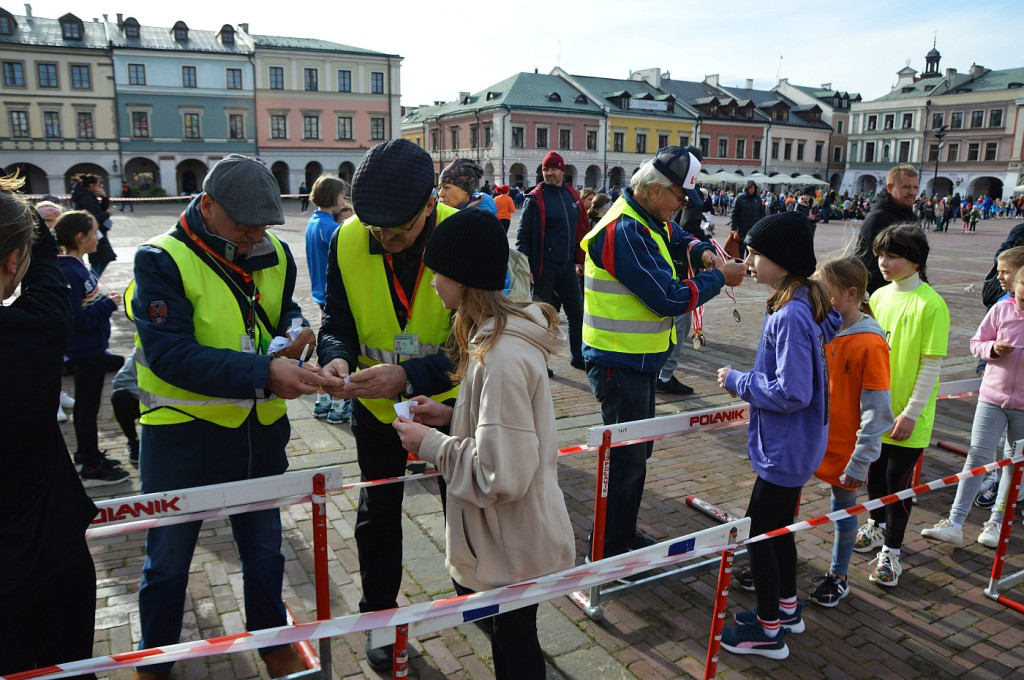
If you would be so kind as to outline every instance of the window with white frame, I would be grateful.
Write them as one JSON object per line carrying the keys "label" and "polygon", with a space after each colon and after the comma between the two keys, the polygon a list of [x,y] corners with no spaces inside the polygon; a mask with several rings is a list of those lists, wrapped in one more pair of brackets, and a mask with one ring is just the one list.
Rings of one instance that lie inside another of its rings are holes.
{"label": "window with white frame", "polygon": [[287,115],[283,114],[271,114],[270,119],[270,135],[271,139],[288,139],[287,128]]}
{"label": "window with white frame", "polygon": [[233,140],[240,140],[245,139],[245,134],[244,115],[239,113],[237,114],[233,113],[228,115],[229,131],[229,138]]}
{"label": "window with white frame", "polygon": [[9,113],[11,128],[11,136],[14,138],[27,138],[30,136],[29,131],[28,112],[16,110]]}
{"label": "window with white frame", "polygon": [[284,68],[279,66],[271,66],[269,69],[269,89],[274,90],[284,90]]}
{"label": "window with white frame", "polygon": [[43,117],[44,137],[50,139],[58,139],[62,137],[60,115],[59,111],[43,111]]}
{"label": "window with white frame", "polygon": [[129,84],[132,85],[142,86],[146,85],[146,69],[144,64],[128,64],[128,68]]}
{"label": "window with white frame", "polygon": [[243,89],[243,84],[242,69],[236,68],[228,68],[226,71],[226,87],[230,90],[238,90]]}
{"label": "window with white frame", "polygon": [[370,122],[370,136],[371,140],[385,140],[385,119],[381,117],[371,117]]}
{"label": "window with white frame", "polygon": [[353,120],[352,116],[338,116],[337,121],[337,134],[339,140],[353,140]]}
{"label": "window with white frame", "polygon": [[186,66],[182,66],[182,88],[197,88],[197,71],[195,66]]}
{"label": "window with white frame", "polygon": [[77,137],[81,139],[92,139],[95,137],[93,119],[93,113],[86,111],[76,111]]}
{"label": "window with white frame", "polygon": [[183,116],[183,137],[186,139],[201,139],[200,120],[200,114],[196,112],[186,112],[182,114]]}
{"label": "window with white frame", "polygon": [[150,138],[149,111],[131,111],[132,135],[133,138]]}
{"label": "window with white frame", "polygon": [[316,114],[303,114],[303,139],[308,140],[316,140],[320,139],[320,116]]}
{"label": "window with white frame", "polygon": [[375,71],[371,73],[371,94],[384,94],[384,73]]}
{"label": "window with white frame", "polygon": [[318,91],[318,70],[315,68],[304,68],[304,91]]}
{"label": "window with white frame", "polygon": [[54,89],[58,87],[57,70],[57,65],[54,63],[37,63],[38,87],[48,89]]}
{"label": "window with white frame", "polygon": [[337,74],[338,76],[338,92],[352,92],[352,75],[351,70],[338,70]]}

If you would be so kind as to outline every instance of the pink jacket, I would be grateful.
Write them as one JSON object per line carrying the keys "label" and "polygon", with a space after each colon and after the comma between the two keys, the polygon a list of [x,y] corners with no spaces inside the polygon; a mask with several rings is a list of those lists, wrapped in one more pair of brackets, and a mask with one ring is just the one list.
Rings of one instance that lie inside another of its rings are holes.
{"label": "pink jacket", "polygon": [[[1024,342],[1024,315],[1018,310],[1014,299],[1010,298],[996,303],[987,313],[970,343],[971,351],[975,356],[988,362],[982,380],[979,397],[983,401],[1003,408],[1024,409]],[[993,358],[991,350],[997,340],[1019,347],[1005,356]]]}

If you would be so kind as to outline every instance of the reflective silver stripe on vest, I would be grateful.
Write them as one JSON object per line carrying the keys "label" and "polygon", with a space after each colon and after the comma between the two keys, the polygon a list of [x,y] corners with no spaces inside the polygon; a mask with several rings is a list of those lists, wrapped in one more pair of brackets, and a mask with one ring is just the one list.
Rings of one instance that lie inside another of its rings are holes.
{"label": "reflective silver stripe on vest", "polygon": [[247,410],[251,410],[259,403],[270,403],[280,398],[272,394],[268,399],[254,399],[240,400],[216,398],[197,400],[185,400],[159,396],[140,389],[139,394],[140,402],[150,410],[166,407],[189,406],[235,406]]}
{"label": "reflective silver stripe on vest", "polygon": [[633,293],[617,280],[610,280],[598,279],[591,277],[585,277],[584,283],[585,287],[595,292],[620,295],[633,295]]}
{"label": "reflective silver stripe on vest", "polygon": [[[409,358],[414,358],[413,356],[405,354],[400,355],[392,351],[361,345],[360,348],[361,355],[371,359],[380,363],[386,363],[395,364],[399,363],[400,357]],[[419,346],[419,353],[414,357],[419,358],[435,354],[440,351],[440,345],[434,344],[425,344],[421,343]]]}
{"label": "reflective silver stripe on vest", "polygon": [[657,334],[665,332],[673,327],[674,317],[668,317],[655,321],[623,320],[617,320],[586,313],[584,319],[584,324],[598,330],[621,333],[642,334]]}

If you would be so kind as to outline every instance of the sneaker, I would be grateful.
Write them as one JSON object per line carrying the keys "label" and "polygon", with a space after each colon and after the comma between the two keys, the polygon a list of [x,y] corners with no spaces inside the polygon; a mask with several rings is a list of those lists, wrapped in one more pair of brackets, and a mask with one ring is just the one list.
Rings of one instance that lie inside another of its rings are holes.
{"label": "sneaker", "polygon": [[870,521],[859,528],[853,550],[862,553],[870,552],[884,545],[885,531],[869,520]]}
{"label": "sneaker", "polygon": [[331,411],[331,401],[321,402],[319,400],[314,403],[313,414],[316,419],[327,419]]}
{"label": "sneaker", "polygon": [[998,492],[999,480],[999,475],[994,475],[992,480],[978,493],[973,504],[977,507],[985,509],[990,509],[994,506]]}
{"label": "sneaker", "polygon": [[656,391],[659,392],[683,396],[691,395],[694,391],[693,388],[681,383],[674,375],[667,381],[663,381],[659,378],[656,384]]}
{"label": "sneaker", "polygon": [[834,607],[849,593],[849,587],[847,581],[840,579],[829,571],[822,577],[820,577],[820,583],[813,593],[810,595],[809,600],[814,603],[824,607]]}
{"label": "sneaker", "polygon": [[58,406],[57,416],[56,417],[58,423],[68,422],[68,417],[63,410],[62,406]]}
{"label": "sneaker", "polygon": [[346,399],[341,405],[336,406],[332,406],[327,416],[328,423],[335,424],[342,424],[350,422],[351,416],[351,406]]}
{"label": "sneaker", "polygon": [[126,454],[130,462],[134,465],[138,465],[139,459],[139,439],[132,439],[127,442],[126,447]]}
{"label": "sneaker", "polygon": [[[100,451],[101,461],[101,466],[108,468],[116,467],[120,467],[122,463],[118,460],[109,458],[106,455],[106,450]],[[85,461],[84,457],[80,453],[76,451],[73,457],[75,465],[80,467],[84,465]]]}
{"label": "sneaker", "polygon": [[371,647],[371,639],[367,632],[365,648],[368,663],[374,670],[383,671],[391,670],[393,665],[393,645],[385,645],[384,647],[376,648]]}
{"label": "sneaker", "polygon": [[127,480],[130,477],[128,472],[118,467],[102,465],[94,467],[83,467],[80,473],[80,476],[84,487],[88,488],[107,485],[117,484]]}
{"label": "sneaker", "polygon": [[626,544],[627,551],[633,551],[648,547],[657,543],[657,541],[649,537],[643,535],[637,531],[632,539]]}
{"label": "sneaker", "polygon": [[[794,634],[805,632],[806,627],[802,617],[802,611],[805,605],[802,603],[798,603],[796,611],[793,615],[788,615],[780,611],[780,626],[789,630],[787,631]],[[757,610],[754,609],[737,612],[734,617],[737,624],[741,626],[756,625],[760,628],[760,625],[757,620]]]}
{"label": "sneaker", "polygon": [[879,552],[877,559],[877,563],[875,568],[869,577],[870,581],[886,587],[894,587],[898,585],[899,578],[903,571],[900,556],[883,550]]}
{"label": "sneaker", "polygon": [[737,654],[757,655],[779,660],[787,658],[789,654],[789,650],[785,642],[786,629],[781,629],[776,637],[772,638],[768,637],[760,624],[756,623],[724,628],[722,632],[721,643],[722,648]]}
{"label": "sneaker", "polygon": [[1001,529],[1001,524],[987,520],[983,525],[983,529],[977,539],[978,543],[990,548],[995,548],[998,546]]}
{"label": "sneaker", "polygon": [[68,393],[62,391],[60,394],[60,407],[67,409],[73,409],[75,404],[75,400],[66,394]]}
{"label": "sneaker", "polygon": [[963,547],[963,533],[962,528],[957,528],[947,519],[942,519],[932,527],[926,528],[921,531],[921,535],[928,538],[953,544],[958,547]]}
{"label": "sneaker", "polygon": [[751,570],[748,567],[738,574],[735,580],[741,588],[747,591],[755,591],[754,581]]}

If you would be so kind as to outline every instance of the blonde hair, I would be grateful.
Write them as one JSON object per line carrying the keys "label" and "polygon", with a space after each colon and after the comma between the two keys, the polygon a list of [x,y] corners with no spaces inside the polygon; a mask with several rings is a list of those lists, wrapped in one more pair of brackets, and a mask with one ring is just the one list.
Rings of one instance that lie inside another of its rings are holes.
{"label": "blonde hair", "polygon": [[859,294],[860,302],[859,308],[862,313],[873,316],[868,302],[866,293],[869,274],[864,264],[856,257],[849,256],[832,259],[820,265],[812,277],[823,282],[827,285],[844,290],[851,288],[856,288]]}
{"label": "blonde hair", "polygon": [[799,289],[803,287],[807,288],[809,302],[815,323],[822,323],[827,317],[832,308],[832,301],[831,292],[822,282],[795,274],[788,273],[779,283],[767,302],[767,310],[769,314],[777,312],[785,305],[792,301]]}
{"label": "blonde hair", "polygon": [[[464,286],[453,320],[450,337],[445,350],[455,369],[449,374],[453,382],[460,382],[464,379],[471,359],[475,358],[483,365],[485,355],[492,349],[505,328],[510,317],[535,321],[526,311],[527,306],[536,305],[542,310],[548,330],[553,333],[558,330],[558,314],[549,304],[535,302],[516,302],[499,290],[487,290]],[[469,340],[479,327],[474,318],[494,320],[494,329],[481,343],[471,349]]]}
{"label": "blonde hair", "polygon": [[1010,248],[1001,252],[997,257],[997,262],[1003,262],[1019,270],[1022,267],[1024,267],[1024,246],[1017,246],[1019,247]]}
{"label": "blonde hair", "polygon": [[1020,267],[1016,272],[1013,280],[1013,285],[1015,289],[1016,286],[1024,284],[1024,267]]}
{"label": "blonde hair", "polygon": [[900,164],[890,169],[887,176],[887,184],[894,184],[897,178],[904,177],[918,177],[919,173],[914,166],[906,163]]}

